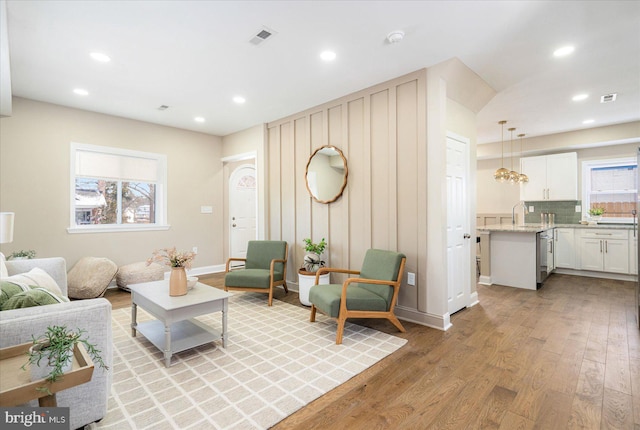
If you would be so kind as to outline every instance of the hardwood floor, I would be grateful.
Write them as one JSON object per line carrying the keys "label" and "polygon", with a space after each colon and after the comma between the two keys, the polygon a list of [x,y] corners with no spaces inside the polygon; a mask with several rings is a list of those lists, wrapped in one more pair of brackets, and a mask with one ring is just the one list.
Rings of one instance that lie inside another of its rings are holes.
{"label": "hardwood floor", "polygon": [[[553,274],[541,290],[532,291],[496,286],[478,286],[480,304],[452,315],[453,328],[445,332],[405,322],[406,334],[398,333],[390,323],[378,320],[361,320],[362,324],[410,340],[403,348],[277,424],[274,429],[319,429],[334,428],[367,429],[621,429],[640,430],[640,332],[635,324],[633,309],[633,283],[627,282]],[[110,289],[106,295],[115,308],[130,306],[130,294]],[[278,288],[277,299],[301,306],[294,291],[286,295]],[[209,285],[221,287],[223,276],[219,274],[200,279]]]}

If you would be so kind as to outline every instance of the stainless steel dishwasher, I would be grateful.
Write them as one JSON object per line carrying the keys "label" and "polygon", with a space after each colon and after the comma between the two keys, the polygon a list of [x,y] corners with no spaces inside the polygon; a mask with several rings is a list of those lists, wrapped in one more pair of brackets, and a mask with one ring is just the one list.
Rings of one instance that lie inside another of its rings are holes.
{"label": "stainless steel dishwasher", "polygon": [[553,243],[554,235],[554,230],[550,229],[537,233],[536,248],[536,286],[539,290],[548,276],[554,268],[554,241]]}

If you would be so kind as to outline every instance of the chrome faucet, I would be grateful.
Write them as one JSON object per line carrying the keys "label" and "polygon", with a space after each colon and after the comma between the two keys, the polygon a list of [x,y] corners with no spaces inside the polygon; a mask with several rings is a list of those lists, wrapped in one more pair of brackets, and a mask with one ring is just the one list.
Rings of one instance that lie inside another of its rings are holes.
{"label": "chrome faucet", "polygon": [[515,209],[520,206],[524,209],[524,213],[526,214],[530,214],[529,213],[528,209],[524,201],[520,201],[514,205],[512,209],[512,225],[515,225]]}

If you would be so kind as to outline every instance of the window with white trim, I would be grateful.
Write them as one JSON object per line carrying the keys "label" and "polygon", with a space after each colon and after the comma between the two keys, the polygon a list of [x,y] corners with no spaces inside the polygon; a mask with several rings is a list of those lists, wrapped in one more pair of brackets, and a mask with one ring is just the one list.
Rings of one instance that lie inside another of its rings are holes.
{"label": "window with white trim", "polygon": [[101,146],[71,143],[71,171],[70,190],[71,200],[69,232],[82,232],[148,230],[167,229],[166,220],[166,155]]}
{"label": "window with white trim", "polygon": [[637,158],[631,158],[587,161],[583,162],[583,212],[585,219],[590,219],[589,210],[596,208],[605,209],[600,222],[611,223],[629,223],[633,222],[632,210],[636,210],[637,188]]}

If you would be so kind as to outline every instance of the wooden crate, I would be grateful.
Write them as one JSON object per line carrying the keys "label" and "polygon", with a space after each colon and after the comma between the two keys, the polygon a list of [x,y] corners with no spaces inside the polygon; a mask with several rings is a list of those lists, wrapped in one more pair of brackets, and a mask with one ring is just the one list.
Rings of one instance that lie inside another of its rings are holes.
{"label": "wooden crate", "polygon": [[76,386],[90,381],[94,370],[94,365],[82,344],[76,344],[74,351],[72,369],[60,377],[57,381],[52,383],[43,379],[31,382],[28,364],[23,371],[21,367],[28,361],[27,353],[33,342],[0,349],[0,407],[10,407],[26,403],[31,400],[51,396],[45,391],[38,391],[38,387],[47,387],[52,396],[56,392]]}

